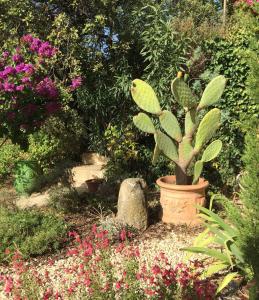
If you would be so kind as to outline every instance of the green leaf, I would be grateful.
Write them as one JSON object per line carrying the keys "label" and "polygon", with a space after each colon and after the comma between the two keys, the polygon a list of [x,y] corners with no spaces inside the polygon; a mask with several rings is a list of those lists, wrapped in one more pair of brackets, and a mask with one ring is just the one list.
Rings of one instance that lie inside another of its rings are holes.
{"label": "green leaf", "polygon": [[133,122],[137,128],[144,132],[149,133],[155,134],[155,128],[152,121],[149,116],[144,113],[139,113],[138,115],[133,117]]}
{"label": "green leaf", "polygon": [[152,87],[147,83],[139,79],[135,79],[132,83],[131,90],[131,92],[133,99],[139,107],[147,112],[155,114],[160,114],[161,112],[160,104],[159,103],[156,95]]}
{"label": "green leaf", "polygon": [[223,262],[228,263],[228,257],[224,254],[217,250],[204,247],[186,247],[188,248],[184,248],[181,250],[188,251],[194,253],[200,253],[206,255],[210,257],[212,257]]}
{"label": "green leaf", "polygon": [[225,221],[216,214],[206,208],[203,207],[199,205],[196,206],[196,207],[205,214],[211,217],[215,223],[216,223],[223,229],[228,232],[229,236],[234,237],[238,235],[238,230],[234,228],[233,228],[224,222]]}
{"label": "green leaf", "polygon": [[220,263],[216,263],[214,264],[213,264],[207,267],[208,268],[204,271],[204,275],[207,277],[209,277],[214,274],[229,267],[229,265],[228,264]]}
{"label": "green leaf", "polygon": [[204,162],[207,162],[212,160],[216,157],[217,157],[220,152],[222,148],[222,142],[219,140],[215,140],[206,148],[202,156],[202,159],[200,159]]}
{"label": "green leaf", "polygon": [[169,136],[176,140],[176,141],[181,142],[182,138],[182,135],[180,127],[178,122],[176,118],[170,111],[164,110],[160,116],[159,117],[161,125],[161,126]]}
{"label": "green leaf", "polygon": [[171,138],[170,138],[165,134],[160,131],[157,131],[156,136],[157,143],[159,148],[164,154],[166,156],[170,159],[174,161],[176,161],[178,160],[178,156],[177,149]]}
{"label": "green leaf", "polygon": [[237,272],[233,272],[235,273],[230,273],[226,275],[218,287],[216,293],[217,294],[223,290],[233,279],[239,275]]}
{"label": "green leaf", "polygon": [[200,102],[198,108],[199,109],[201,109],[210,105],[214,104],[220,99],[222,95],[226,84],[226,80],[224,76],[220,75],[220,76],[215,77],[207,86],[204,91]]}

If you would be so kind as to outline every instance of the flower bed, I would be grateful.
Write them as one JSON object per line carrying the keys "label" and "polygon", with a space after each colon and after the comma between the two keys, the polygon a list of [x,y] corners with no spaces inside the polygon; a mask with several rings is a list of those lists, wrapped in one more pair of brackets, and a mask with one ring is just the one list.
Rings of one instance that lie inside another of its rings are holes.
{"label": "flower bed", "polygon": [[216,285],[208,280],[202,280],[203,265],[197,261],[172,265],[165,253],[160,252],[151,260],[147,260],[144,253],[137,246],[133,246],[128,240],[132,234],[124,230],[120,233],[120,243],[112,244],[108,237],[108,232],[104,230],[101,231],[94,225],[90,234],[86,239],[81,239],[77,233],[71,231],[69,235],[73,240],[73,244],[68,250],[66,259],[55,261],[49,260],[48,264],[36,267],[24,262],[18,252],[14,255],[11,269],[7,272],[0,274],[0,299],[7,299],[92,299],[214,299],[216,289]]}

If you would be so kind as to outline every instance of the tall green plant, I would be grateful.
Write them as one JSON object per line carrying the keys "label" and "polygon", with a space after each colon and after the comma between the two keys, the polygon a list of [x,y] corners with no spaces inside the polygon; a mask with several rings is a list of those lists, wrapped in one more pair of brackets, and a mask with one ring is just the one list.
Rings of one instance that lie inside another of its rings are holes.
{"label": "tall green plant", "polygon": [[[200,101],[195,96],[180,75],[173,80],[171,86],[173,94],[176,100],[186,111],[185,120],[185,129],[183,134],[179,124],[173,113],[167,110],[162,110],[156,95],[151,86],[145,82],[139,79],[135,79],[132,84],[131,93],[134,100],[139,107],[145,111],[154,115],[159,118],[160,126],[164,132],[157,128],[148,115],[142,112],[133,118],[134,125],[144,132],[154,134],[156,144],[153,159],[153,163],[155,163],[160,152],[161,152],[176,164],[176,184],[189,184],[187,170],[193,160],[197,158],[203,148],[210,140],[220,125],[220,118],[221,114],[220,110],[216,108],[212,109],[199,122],[199,117],[201,110],[216,103],[220,98],[224,90],[226,80],[223,76],[219,76],[213,79],[208,85],[204,91]],[[194,174],[192,183],[197,184],[203,167],[203,163],[207,162],[215,158],[221,150],[223,144],[219,139],[209,144],[203,153],[201,159],[197,160],[194,167]]]}

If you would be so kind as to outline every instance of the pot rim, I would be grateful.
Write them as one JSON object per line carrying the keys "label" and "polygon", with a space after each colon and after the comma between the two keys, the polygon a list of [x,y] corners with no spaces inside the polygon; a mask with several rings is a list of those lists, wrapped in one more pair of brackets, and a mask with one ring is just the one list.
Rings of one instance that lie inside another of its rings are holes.
{"label": "pot rim", "polygon": [[207,181],[203,178],[199,178],[199,183],[194,185],[179,185],[165,182],[166,179],[168,182],[168,179],[175,182],[176,178],[176,176],[174,175],[166,175],[168,176],[164,176],[157,179],[156,182],[159,187],[171,190],[188,191],[193,191],[202,189],[206,189],[209,185],[209,182]]}

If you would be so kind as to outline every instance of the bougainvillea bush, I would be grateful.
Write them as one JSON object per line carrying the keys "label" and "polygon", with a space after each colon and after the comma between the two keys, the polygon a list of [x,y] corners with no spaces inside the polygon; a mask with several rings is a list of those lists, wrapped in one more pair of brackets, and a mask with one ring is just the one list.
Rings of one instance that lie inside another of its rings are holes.
{"label": "bougainvillea bush", "polygon": [[120,243],[111,245],[107,231],[98,230],[94,224],[91,234],[85,239],[81,239],[77,233],[73,232],[68,233],[74,240],[74,245],[67,250],[67,258],[57,261],[49,260],[47,264],[39,268],[30,266],[24,262],[18,252],[14,254],[11,273],[0,274],[0,296],[10,299],[125,299],[214,299],[216,287],[212,282],[201,279],[202,265],[196,261],[188,264],[179,263],[172,265],[164,253],[158,253],[151,263],[147,261],[145,255],[139,251],[138,247],[129,243],[127,239],[131,234],[123,229],[120,234]]}
{"label": "bougainvillea bush", "polygon": [[29,34],[22,36],[18,45],[9,51],[4,51],[0,56],[0,136],[10,137],[13,141],[24,133],[28,133],[33,131],[41,126],[45,119],[61,110],[64,105],[69,101],[74,90],[80,86],[82,81],[81,77],[75,77],[65,81],[59,73],[58,66],[54,64],[55,59],[60,53],[59,49],[51,45],[48,41],[44,41]]}

